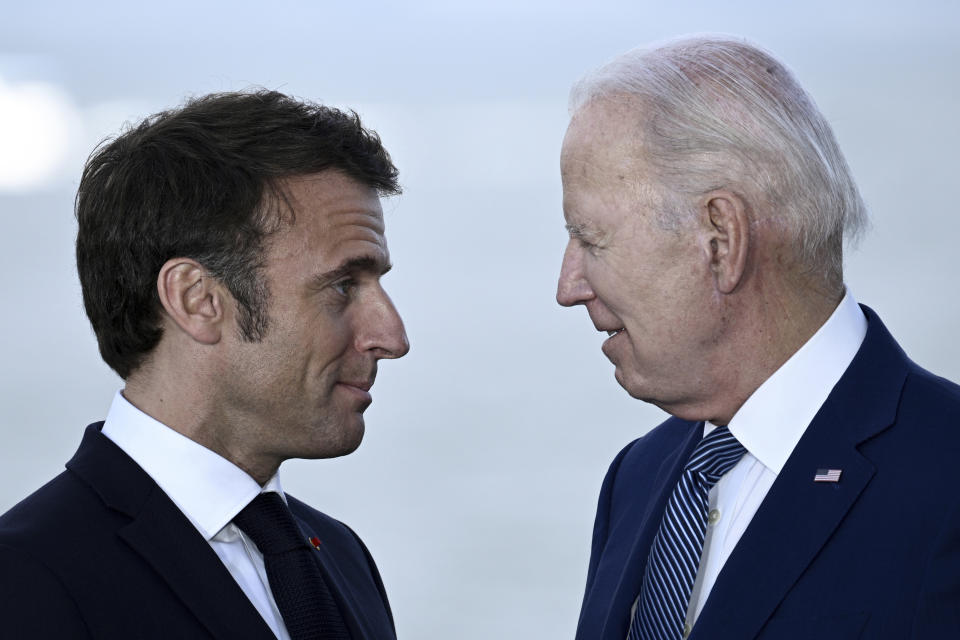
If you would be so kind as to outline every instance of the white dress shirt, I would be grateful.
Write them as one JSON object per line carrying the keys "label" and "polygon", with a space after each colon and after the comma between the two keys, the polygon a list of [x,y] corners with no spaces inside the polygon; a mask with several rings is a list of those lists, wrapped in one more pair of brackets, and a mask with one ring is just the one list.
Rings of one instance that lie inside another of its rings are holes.
{"label": "white dress shirt", "polygon": [[[747,450],[744,456],[709,492],[710,512],[702,556],[687,615],[688,630],[699,615],[720,572],[796,445],[861,346],[867,330],[867,320],[848,289],[841,302],[821,328],[747,399],[727,425],[729,430]],[[704,436],[717,426],[706,422]]]}
{"label": "white dress shirt", "polygon": [[254,544],[232,521],[235,515],[261,492],[275,491],[286,500],[277,474],[262,487],[243,470],[211,450],[184,436],[137,409],[118,390],[101,431],[132,458],[164,491],[211,546],[278,639],[286,640],[290,638],[271,592],[262,556]]}

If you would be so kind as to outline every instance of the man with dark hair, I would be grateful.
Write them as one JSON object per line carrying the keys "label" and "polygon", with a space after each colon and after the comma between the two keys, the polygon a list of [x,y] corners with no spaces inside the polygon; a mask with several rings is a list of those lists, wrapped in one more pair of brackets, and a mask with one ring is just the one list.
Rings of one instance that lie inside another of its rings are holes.
{"label": "man with dark hair", "polygon": [[0,518],[0,636],[22,638],[395,638],[391,612],[377,568],[359,537],[346,526],[283,493],[277,471],[288,458],[326,458],[350,454],[360,443],[378,359],[401,357],[409,350],[403,324],[379,280],[390,267],[379,196],[398,193],[397,172],[376,134],[363,128],[357,116],[267,91],[208,95],[154,116],[97,149],[87,163],[77,195],[77,262],[85,306],[104,359],[125,381],[104,422],[89,426],[67,470]]}
{"label": "man with dark hair", "polygon": [[584,305],[596,329],[609,334],[602,350],[615,366],[615,378],[631,396],[662,408],[673,417],[624,448],[611,465],[600,492],[577,640],[784,639],[842,638],[915,639],[960,637],[960,502],[951,482],[960,445],[960,388],[909,361],[874,311],[858,305],[842,279],[842,239],[855,236],[865,224],[865,207],[828,123],[787,68],[767,52],[735,38],[706,36],[680,39],[622,55],[575,86],[561,157],[563,205],[569,236],[556,296],[562,306]]}

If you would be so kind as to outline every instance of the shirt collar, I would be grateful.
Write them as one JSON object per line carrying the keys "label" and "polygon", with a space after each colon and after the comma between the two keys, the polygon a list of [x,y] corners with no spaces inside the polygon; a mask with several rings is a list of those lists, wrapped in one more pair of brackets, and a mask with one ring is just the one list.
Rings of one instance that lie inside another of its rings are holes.
{"label": "shirt collar", "polygon": [[[866,334],[867,321],[848,288],[841,302],[820,329],[752,394],[731,419],[728,426],[729,430],[750,453],[775,474],[779,474],[799,440],[855,356]],[[708,423],[706,433],[715,425]]]}
{"label": "shirt collar", "polygon": [[223,457],[151,417],[134,406],[117,391],[101,432],[124,450],[162,489],[208,541],[230,522],[236,514],[261,492],[274,491],[285,497],[277,473],[262,488],[251,476]]}

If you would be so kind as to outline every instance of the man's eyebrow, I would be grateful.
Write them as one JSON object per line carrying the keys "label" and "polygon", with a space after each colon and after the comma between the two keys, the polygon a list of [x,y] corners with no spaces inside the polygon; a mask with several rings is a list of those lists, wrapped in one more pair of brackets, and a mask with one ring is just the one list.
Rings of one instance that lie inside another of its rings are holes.
{"label": "man's eyebrow", "polygon": [[595,233],[590,230],[584,223],[577,223],[575,224],[566,224],[565,227],[570,237],[580,240],[586,240],[591,237],[595,236]]}
{"label": "man's eyebrow", "polygon": [[372,273],[381,276],[385,274],[391,270],[392,264],[371,256],[361,256],[348,259],[343,262],[333,269],[322,273],[314,277],[314,282],[318,285],[323,286],[346,276],[360,272]]}
{"label": "man's eyebrow", "polygon": [[584,227],[582,224],[566,224],[565,227],[568,233],[572,237],[579,237],[582,235]]}

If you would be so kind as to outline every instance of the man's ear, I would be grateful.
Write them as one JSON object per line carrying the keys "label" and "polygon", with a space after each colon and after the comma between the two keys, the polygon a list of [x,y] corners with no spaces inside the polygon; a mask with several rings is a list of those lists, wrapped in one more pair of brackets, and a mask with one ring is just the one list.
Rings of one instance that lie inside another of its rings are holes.
{"label": "man's ear", "polygon": [[746,267],[750,241],[748,207],[742,197],[728,190],[720,189],[708,193],[702,201],[707,218],[710,258],[711,264],[718,290],[726,294],[732,293],[742,281]]}
{"label": "man's ear", "polygon": [[225,320],[226,291],[220,282],[214,278],[197,262],[188,258],[174,258],[167,261],[160,269],[157,281],[158,292],[161,304],[169,317],[182,331],[198,342],[207,345],[216,344],[220,340]]}

